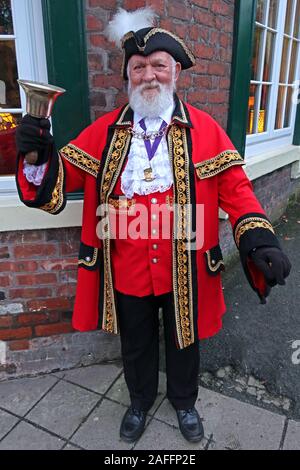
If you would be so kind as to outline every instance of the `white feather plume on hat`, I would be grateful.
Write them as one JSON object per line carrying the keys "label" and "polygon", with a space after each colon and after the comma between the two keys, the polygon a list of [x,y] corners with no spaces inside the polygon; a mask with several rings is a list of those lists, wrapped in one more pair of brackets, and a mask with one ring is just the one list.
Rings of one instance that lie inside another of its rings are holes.
{"label": "white feather plume on hat", "polygon": [[124,9],[120,8],[108,25],[105,32],[109,40],[116,43],[117,46],[121,48],[121,41],[124,35],[131,31],[135,32],[143,28],[153,27],[154,21],[157,15],[155,13],[149,6],[145,8],[141,8],[137,10],[132,12],[128,12]]}

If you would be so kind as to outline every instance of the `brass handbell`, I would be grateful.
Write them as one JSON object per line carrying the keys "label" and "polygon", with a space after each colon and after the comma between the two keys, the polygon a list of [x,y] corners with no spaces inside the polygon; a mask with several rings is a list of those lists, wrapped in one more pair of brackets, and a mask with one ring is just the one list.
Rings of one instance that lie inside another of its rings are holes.
{"label": "brass handbell", "polygon": [[[58,97],[67,91],[65,89],[47,84],[35,82],[27,80],[18,80],[19,85],[23,88],[26,96],[26,111],[30,116],[41,119],[50,117],[52,113],[53,107]],[[38,156],[37,152],[31,152],[26,155],[26,161],[29,163],[36,163]]]}

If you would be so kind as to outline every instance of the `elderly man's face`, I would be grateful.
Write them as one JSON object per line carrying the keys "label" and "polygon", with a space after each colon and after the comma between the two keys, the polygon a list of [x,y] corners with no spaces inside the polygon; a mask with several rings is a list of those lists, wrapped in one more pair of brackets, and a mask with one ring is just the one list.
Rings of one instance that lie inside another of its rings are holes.
{"label": "elderly man's face", "polygon": [[159,84],[164,85],[171,86],[174,79],[177,80],[182,66],[176,62],[175,71],[175,77],[173,70],[173,63],[171,55],[164,51],[157,51],[146,57],[138,55],[133,55],[129,61],[128,74],[132,90],[133,90],[140,86],[140,91],[143,97],[150,99],[160,92]]}

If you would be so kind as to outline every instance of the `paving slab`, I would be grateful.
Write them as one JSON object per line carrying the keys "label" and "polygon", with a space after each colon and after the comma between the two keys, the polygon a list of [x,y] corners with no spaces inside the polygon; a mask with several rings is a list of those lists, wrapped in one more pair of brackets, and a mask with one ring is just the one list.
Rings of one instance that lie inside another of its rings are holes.
{"label": "paving slab", "polygon": [[77,428],[86,417],[91,410],[101,398],[94,393],[83,389],[81,387],[61,381],[47,394],[27,416],[28,419],[61,436],[66,438],[70,437]]}
{"label": "paving slab", "polygon": [[72,443],[89,450],[129,450],[132,448],[132,444],[128,444],[122,441],[119,436],[119,430],[122,418],[127,408],[120,404],[109,401],[111,400],[104,399],[98,407],[93,412],[86,421],[74,435],[71,439]]}
{"label": "paving slab", "polygon": [[121,367],[113,364],[107,364],[103,365],[96,365],[75,369],[68,371],[64,372],[63,379],[84,387],[90,390],[100,394],[105,394],[108,389],[121,372]]}
{"label": "paving slab", "polygon": [[300,450],[300,422],[293,421],[289,421],[284,443],[283,449],[286,450]]}
{"label": "paving slab", "polygon": [[24,416],[58,380],[55,377],[48,375],[42,377],[34,378],[17,379],[0,383],[0,407],[12,412],[20,416]]}
{"label": "paving slab", "polygon": [[15,417],[1,410],[0,411],[0,439],[2,439],[5,435],[5,434],[11,430],[14,425],[18,422],[18,418]]}
{"label": "paving slab", "polygon": [[0,443],[0,450],[58,450],[62,448],[64,444],[64,441],[51,435],[46,432],[42,430],[38,429],[32,425],[25,422],[20,422]]}
{"label": "paving slab", "polygon": [[[123,373],[108,393],[107,392],[107,397],[124,405],[127,407],[130,406],[130,399],[129,394]],[[149,414],[152,415],[156,410],[159,406],[163,400],[166,393],[166,377],[165,373],[161,372],[159,374],[159,381],[158,394],[155,402],[152,408],[150,409]]]}
{"label": "paving slab", "polygon": [[181,434],[178,428],[169,425],[155,419],[152,420],[147,427],[144,433],[136,445],[134,450],[183,450],[194,451],[203,450],[207,444],[207,439],[203,438],[201,442],[193,444],[185,440]]}
{"label": "paving slab", "polygon": [[[199,392],[199,397],[196,403],[196,407],[200,415],[203,419],[203,423],[206,437],[213,436],[213,441],[209,448],[220,449],[228,448],[236,450],[238,449],[249,450],[264,450],[279,449],[284,426],[285,417],[237,400],[219,394],[207,389],[200,387]],[[177,418],[170,404],[165,400],[156,413],[154,417],[170,425],[177,426]]]}

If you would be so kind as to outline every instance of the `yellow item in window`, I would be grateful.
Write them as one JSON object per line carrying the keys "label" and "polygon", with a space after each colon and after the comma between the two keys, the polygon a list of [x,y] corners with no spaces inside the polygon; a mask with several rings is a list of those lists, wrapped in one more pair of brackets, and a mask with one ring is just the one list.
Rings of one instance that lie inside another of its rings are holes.
{"label": "yellow item in window", "polygon": [[16,126],[17,128],[17,122],[13,115],[9,113],[0,113],[0,132],[3,131],[15,128]]}

